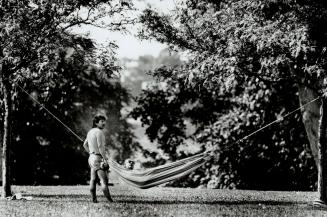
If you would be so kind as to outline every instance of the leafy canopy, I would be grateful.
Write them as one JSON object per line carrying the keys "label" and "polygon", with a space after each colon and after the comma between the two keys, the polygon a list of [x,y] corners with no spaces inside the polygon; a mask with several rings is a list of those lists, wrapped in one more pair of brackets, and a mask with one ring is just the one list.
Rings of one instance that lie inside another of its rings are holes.
{"label": "leafy canopy", "polygon": [[[82,25],[91,25],[106,28],[112,30],[123,30],[127,24],[134,21],[127,19],[126,13],[132,9],[128,2],[116,0],[68,1],[50,0],[46,1],[42,0],[25,0],[19,1],[5,0],[0,2],[0,60],[3,66],[3,71],[9,79],[13,82],[28,80],[35,82],[42,81],[48,81],[52,79],[55,73],[60,57],[59,53],[67,48],[71,48],[76,52],[85,54],[84,50],[92,48],[94,43],[91,40],[73,33],[73,28]],[[91,52],[89,56],[95,54]]]}

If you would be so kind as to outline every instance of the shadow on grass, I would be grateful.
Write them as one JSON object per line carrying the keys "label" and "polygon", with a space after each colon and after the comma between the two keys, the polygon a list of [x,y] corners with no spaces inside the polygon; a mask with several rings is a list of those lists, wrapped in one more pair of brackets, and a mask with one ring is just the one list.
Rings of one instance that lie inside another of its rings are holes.
{"label": "shadow on grass", "polygon": [[[290,206],[295,205],[306,204],[311,205],[306,201],[288,201],[266,200],[212,200],[212,201],[200,199],[198,200],[193,199],[187,200],[188,199],[182,200],[180,199],[176,200],[164,198],[160,199],[155,199],[138,197],[134,197],[123,195],[125,196],[119,195],[113,195],[114,202],[117,203],[145,204],[159,205],[172,204],[193,204],[216,205],[222,205],[226,206],[233,205],[253,205],[276,206]],[[91,196],[87,195],[78,195],[70,194],[72,195],[62,194],[56,194],[58,195],[50,194],[32,195],[37,200],[42,200],[46,201],[53,200],[61,200],[75,202],[86,202],[90,201]],[[103,194],[99,194],[97,198],[104,198]]]}
{"label": "shadow on grass", "polygon": [[[164,198],[160,199],[152,199],[147,197],[145,198],[135,196],[117,195],[113,195],[114,203],[112,204],[123,205],[125,204],[146,206],[161,205],[195,205],[199,206],[204,205],[215,206],[230,207],[237,206],[245,207],[245,209],[249,209],[251,207],[256,209],[259,207],[260,209],[268,206],[273,207],[278,207],[278,209],[298,209],[310,211],[322,211],[327,212],[327,209],[324,207],[318,207],[313,205],[313,203],[306,201],[293,201],[263,200],[257,200],[253,199],[245,200],[210,200],[212,201],[202,199],[196,200],[192,197],[190,200],[184,199],[178,199],[176,200]],[[91,196],[87,195],[83,195],[73,194],[69,195],[65,194],[36,194],[32,196],[35,198],[31,201],[37,201],[48,204],[49,203],[56,203],[56,200],[59,204],[62,203],[78,203],[85,205],[86,202],[92,204],[91,200]],[[98,194],[99,205],[104,204],[108,204],[105,198],[102,194]]]}
{"label": "shadow on grass", "polygon": [[[222,205],[226,206],[231,205],[271,205],[281,206],[295,205],[300,203],[297,202],[285,201],[279,202],[281,201],[221,201],[223,200],[215,201],[174,201],[162,200],[148,201],[142,200],[144,201],[126,200],[122,200],[118,202],[130,203],[147,204],[147,203],[154,204],[197,204],[216,205]],[[306,204],[304,201],[302,204]]]}

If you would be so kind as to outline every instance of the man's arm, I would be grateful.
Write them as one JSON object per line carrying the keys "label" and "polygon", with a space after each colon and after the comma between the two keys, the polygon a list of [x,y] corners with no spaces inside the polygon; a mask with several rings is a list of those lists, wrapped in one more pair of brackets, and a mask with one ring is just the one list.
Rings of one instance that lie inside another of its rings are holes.
{"label": "man's arm", "polygon": [[83,144],[84,149],[89,153],[90,153],[88,145],[88,142],[86,138]]}
{"label": "man's arm", "polygon": [[99,150],[100,153],[105,161],[107,161],[105,150],[105,137],[103,132],[102,131],[98,131],[100,132],[97,135],[97,142]]}

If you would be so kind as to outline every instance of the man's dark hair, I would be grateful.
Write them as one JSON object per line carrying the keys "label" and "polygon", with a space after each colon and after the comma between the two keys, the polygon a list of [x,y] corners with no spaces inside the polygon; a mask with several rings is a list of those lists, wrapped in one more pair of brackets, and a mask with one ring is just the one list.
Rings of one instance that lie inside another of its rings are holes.
{"label": "man's dark hair", "polygon": [[99,114],[97,115],[93,118],[93,127],[92,125],[93,128],[97,126],[96,125],[100,120],[104,120],[105,122],[106,118],[104,115]]}

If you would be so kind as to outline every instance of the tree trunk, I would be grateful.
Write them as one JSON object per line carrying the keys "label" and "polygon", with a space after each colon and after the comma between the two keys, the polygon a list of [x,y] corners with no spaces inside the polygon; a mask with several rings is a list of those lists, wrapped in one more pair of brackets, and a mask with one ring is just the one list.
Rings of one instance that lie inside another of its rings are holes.
{"label": "tree trunk", "polygon": [[[307,105],[301,110],[302,114],[302,121],[303,121],[309,142],[311,151],[315,161],[317,168],[319,163],[318,156],[318,131],[319,125],[320,109],[321,101],[317,100]],[[313,89],[307,88],[309,87],[300,86],[299,89],[299,98],[301,106],[305,104],[318,97],[318,93],[316,93]]]}
{"label": "tree trunk", "polygon": [[10,131],[11,103],[11,90],[9,81],[3,76],[3,72],[1,73],[2,79],[3,98],[4,102],[4,123],[3,128],[4,126],[2,153],[2,197],[6,198],[4,197],[12,196],[11,188],[10,167],[10,136]]}
{"label": "tree trunk", "polygon": [[318,157],[319,161],[318,170],[318,190],[319,196],[318,201],[322,203],[327,204],[327,173],[326,175],[327,169],[327,162],[326,149],[327,151],[326,145],[327,137],[326,139],[327,131],[327,97],[323,95],[320,111],[319,127],[318,142]]}
{"label": "tree trunk", "polygon": [[[318,191],[319,197],[317,202],[321,204],[327,204],[327,158],[326,154],[327,146],[326,148],[327,138],[327,97],[324,95],[321,101],[317,100],[309,104],[302,109],[302,113],[303,121],[307,134],[310,144],[311,150],[315,160],[317,166],[318,172]],[[303,105],[318,97],[318,94],[314,90],[307,87],[300,86],[299,89],[299,94],[300,104]]]}

